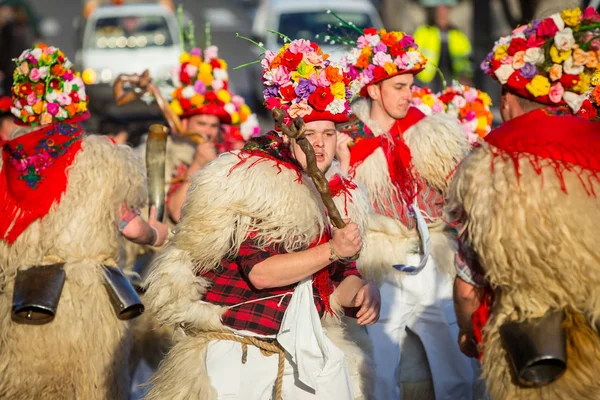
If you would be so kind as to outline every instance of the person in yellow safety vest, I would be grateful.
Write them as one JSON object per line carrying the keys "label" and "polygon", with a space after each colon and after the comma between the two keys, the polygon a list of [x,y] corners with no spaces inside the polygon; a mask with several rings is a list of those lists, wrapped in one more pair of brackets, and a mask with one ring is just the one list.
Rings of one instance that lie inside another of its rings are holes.
{"label": "person in yellow safety vest", "polygon": [[437,74],[436,66],[442,71],[447,82],[455,79],[464,84],[469,84],[472,77],[472,69],[470,57],[472,50],[470,41],[464,33],[457,29],[450,26],[449,19],[450,8],[447,1],[428,8],[428,24],[420,26],[416,31],[414,37],[417,44],[429,61],[428,66],[416,77],[419,81],[436,91],[442,90],[442,83],[440,78],[435,79]]}

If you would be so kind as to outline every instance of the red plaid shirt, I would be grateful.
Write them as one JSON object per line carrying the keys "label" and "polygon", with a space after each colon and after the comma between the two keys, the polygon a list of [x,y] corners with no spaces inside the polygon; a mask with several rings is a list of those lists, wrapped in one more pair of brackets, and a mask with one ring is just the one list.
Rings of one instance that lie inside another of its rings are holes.
{"label": "red plaid shirt", "polygon": [[[226,306],[237,306],[231,308],[223,314],[222,319],[223,324],[234,329],[249,331],[262,335],[274,335],[278,333],[285,312],[290,301],[291,295],[269,298],[273,296],[280,295],[294,291],[296,284],[285,287],[261,290],[255,289],[248,278],[249,273],[255,265],[272,256],[284,253],[272,247],[261,249],[254,246],[251,240],[247,240],[241,246],[238,257],[234,260],[222,260],[219,268],[204,274],[203,277],[207,278],[214,283],[205,296],[204,300],[211,303]],[[339,262],[334,262],[329,267],[330,277],[335,287],[345,278],[352,275],[361,277],[354,262],[346,265]],[[323,301],[318,295],[318,291],[313,285],[315,305],[320,316],[323,316],[325,307]]]}

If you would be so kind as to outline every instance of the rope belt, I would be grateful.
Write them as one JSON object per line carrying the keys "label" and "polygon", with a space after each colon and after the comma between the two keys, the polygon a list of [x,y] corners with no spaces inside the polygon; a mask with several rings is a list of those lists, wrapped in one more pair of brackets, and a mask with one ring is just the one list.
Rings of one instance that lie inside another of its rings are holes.
{"label": "rope belt", "polygon": [[275,400],[282,400],[282,392],[285,358],[285,352],[281,346],[275,341],[272,342],[249,336],[240,336],[232,333],[212,332],[202,332],[197,335],[212,340],[225,340],[237,342],[242,344],[242,364],[245,364],[247,360],[247,351],[248,345],[252,345],[258,348],[264,356],[278,355],[278,368],[276,384],[276,395]]}

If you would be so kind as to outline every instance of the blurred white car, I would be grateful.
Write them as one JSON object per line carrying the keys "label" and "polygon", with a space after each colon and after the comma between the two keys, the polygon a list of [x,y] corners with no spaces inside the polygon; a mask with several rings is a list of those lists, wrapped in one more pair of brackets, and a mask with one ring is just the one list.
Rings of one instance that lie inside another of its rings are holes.
{"label": "blurred white car", "polygon": [[150,110],[146,105],[138,103],[121,109],[116,107],[112,98],[112,84],[117,76],[122,73],[141,73],[148,68],[153,79],[162,80],[169,78],[172,70],[177,67],[182,49],[180,41],[178,20],[175,11],[161,4],[145,4],[135,3],[120,5],[102,5],[93,10],[86,20],[83,28],[81,46],[76,55],[76,65],[82,73],[82,78],[86,84],[91,106],[111,115],[146,113]]}
{"label": "blurred white car", "polygon": [[[262,0],[256,12],[252,28],[253,38],[257,41],[262,43],[267,50],[277,51],[283,44],[283,39],[278,35],[268,32],[269,30],[279,32],[293,39],[306,39],[318,42],[324,52],[330,54],[333,61],[338,61],[347,49],[339,45],[332,45],[322,38],[329,33],[329,25],[333,26],[338,25],[338,20],[326,11],[331,10],[345,20],[353,23],[360,29],[370,27],[383,28],[383,24],[376,9],[370,0],[304,0],[300,1],[280,0]],[[249,72],[253,83],[253,95],[258,102],[262,102],[262,85],[260,65],[255,63]],[[254,45],[252,50],[257,57],[263,51]]]}

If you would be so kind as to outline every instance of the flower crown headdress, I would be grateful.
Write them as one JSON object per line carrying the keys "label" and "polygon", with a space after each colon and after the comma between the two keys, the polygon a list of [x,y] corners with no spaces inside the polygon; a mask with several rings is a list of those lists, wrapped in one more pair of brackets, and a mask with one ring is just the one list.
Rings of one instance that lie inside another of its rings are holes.
{"label": "flower crown headdress", "polygon": [[12,99],[12,106],[11,111],[19,124],[33,126],[50,124],[55,122],[74,119],[81,121],[89,117],[88,107],[88,97],[85,91],[85,86],[78,72],[73,69],[73,65],[60,49],[44,44],[37,44],[33,48],[25,50],[15,61],[16,68],[13,74]]}
{"label": "flower crown headdress", "polygon": [[[234,94],[229,87],[229,78],[226,61],[218,57],[218,47],[211,44],[210,24],[206,24],[205,32],[206,44],[204,51],[197,47],[194,38],[194,24],[189,23],[187,31],[181,29],[180,34],[183,51],[180,57],[180,65],[173,79],[176,89],[172,90],[170,106],[176,114],[184,118],[202,114],[216,115],[223,124],[239,125],[245,123],[250,117],[252,113],[242,97]],[[178,10],[181,24],[182,9],[180,5]],[[186,42],[189,50],[186,50]]]}
{"label": "flower crown headdress", "polygon": [[511,35],[500,38],[481,65],[482,70],[495,79],[510,91],[520,96],[545,105],[554,106],[569,106],[573,112],[591,119],[595,118],[600,107],[600,63],[600,15],[590,6],[583,13],[579,8],[567,9],[540,20],[534,20],[527,24],[514,29]]}

